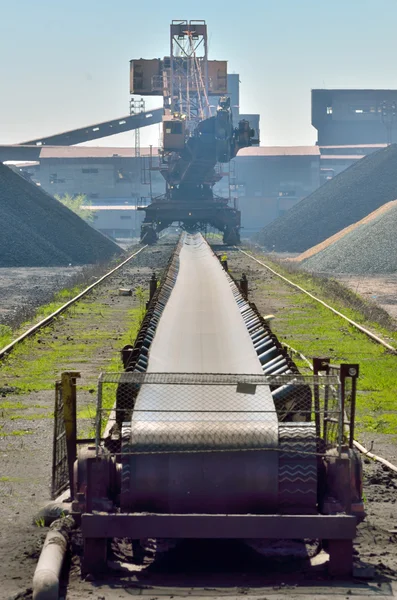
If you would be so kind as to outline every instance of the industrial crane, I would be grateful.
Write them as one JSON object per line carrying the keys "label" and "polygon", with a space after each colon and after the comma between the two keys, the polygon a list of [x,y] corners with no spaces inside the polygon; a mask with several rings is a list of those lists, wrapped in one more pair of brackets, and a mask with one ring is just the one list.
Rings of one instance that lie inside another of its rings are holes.
{"label": "industrial crane", "polygon": [[[162,123],[163,131],[160,170],[166,182],[166,195],[155,198],[149,206],[138,208],[146,212],[140,237],[149,243],[155,243],[159,232],[175,222],[179,222],[186,231],[196,231],[209,224],[223,233],[223,242],[231,244],[239,243],[240,213],[236,207],[228,206],[228,200],[214,195],[213,187],[221,177],[215,170],[216,163],[226,163],[236,156],[239,149],[259,141],[253,139],[255,134],[248,121],[242,120],[234,128],[229,98],[227,96],[227,61],[208,60],[207,27],[205,21],[181,21],[171,22],[170,58],[148,60],[144,59],[131,60],[131,94],[163,96],[164,113]],[[209,103],[212,96],[218,96],[219,102],[216,108]]]}
{"label": "industrial crane", "polygon": [[[149,96],[162,96],[163,108],[131,115],[50,136],[27,141],[15,146],[0,147],[0,160],[38,160],[42,146],[53,145],[72,145],[162,122],[163,134],[163,146],[160,152],[161,161],[159,168],[166,182],[166,194],[155,198],[148,206],[137,208],[146,212],[141,231],[141,239],[148,243],[153,243],[157,240],[159,232],[177,221],[186,231],[193,232],[210,225],[222,232],[224,242],[230,244],[239,243],[240,213],[235,206],[230,206],[228,198],[222,198],[213,194],[213,185],[223,177],[215,170],[216,163],[227,163],[235,157],[240,149],[259,142],[248,121],[242,120],[234,127],[230,104],[230,100],[227,96],[227,61],[208,60],[207,24],[202,20],[173,20],[170,27],[170,56],[160,59],[139,59],[130,61],[130,91],[132,95]],[[214,97],[218,97],[217,106],[209,103]]]}

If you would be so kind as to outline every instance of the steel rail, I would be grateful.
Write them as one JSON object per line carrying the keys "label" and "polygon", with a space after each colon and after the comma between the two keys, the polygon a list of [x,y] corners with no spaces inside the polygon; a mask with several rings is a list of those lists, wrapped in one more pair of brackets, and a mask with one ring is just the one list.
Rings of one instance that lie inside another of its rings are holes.
{"label": "steel rail", "polygon": [[315,296],[297,284],[293,283],[293,282],[247,252],[237,247],[234,247],[239,251],[258,263],[272,273],[286,282],[286,283],[305,294],[332,312],[346,321],[361,332],[396,355],[397,355],[397,348],[391,345],[377,335],[351,319],[328,304],[319,298]]}
{"label": "steel rail", "polygon": [[144,250],[149,245],[146,244],[136,252],[110,271],[104,275],[77,295],[63,305],[55,311],[40,321],[0,350],[0,361],[4,358],[20,343],[37,332],[41,329],[49,324],[58,316],[82,298],[105,280],[111,276]]}

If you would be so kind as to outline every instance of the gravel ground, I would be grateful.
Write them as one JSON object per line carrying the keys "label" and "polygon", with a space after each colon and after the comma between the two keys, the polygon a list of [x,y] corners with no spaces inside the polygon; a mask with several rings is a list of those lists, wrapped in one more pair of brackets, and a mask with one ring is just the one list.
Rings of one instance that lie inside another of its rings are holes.
{"label": "gravel ground", "polygon": [[367,223],[383,213],[386,212],[397,205],[397,200],[388,202],[383,205],[359,221],[343,229],[327,239],[297,256],[291,259],[294,262],[300,262],[313,256],[331,245],[352,231],[359,226]]}
{"label": "gravel ground", "polygon": [[385,203],[397,199],[397,145],[392,145],[362,159],[341,173],[294,206],[283,215],[267,226],[256,236],[256,240],[267,249],[284,252],[302,252],[321,242],[346,227],[360,220]]}
{"label": "gravel ground", "polygon": [[48,268],[42,267],[34,268],[36,267],[27,268],[21,267],[19,268],[0,268],[0,285],[1,295],[0,318],[0,324],[7,324],[17,321],[19,315],[25,315],[30,312],[35,308],[51,301],[55,292],[70,286],[70,282],[74,277],[82,272],[83,267],[56,267]]}
{"label": "gravel ground", "polygon": [[[104,306],[93,318],[88,310],[77,314],[72,310],[68,319],[68,312],[25,345],[23,355],[13,359],[13,355],[0,365],[0,484],[0,600],[7,599],[18,593],[23,593],[29,588],[41,546],[44,530],[35,526],[34,519],[38,510],[50,497],[54,394],[53,389],[47,389],[63,370],[76,370],[80,372],[78,400],[78,410],[82,407],[93,406],[98,375],[120,350],[120,339],[129,325],[129,311],[137,302],[134,298],[118,295],[118,288],[143,286],[147,290],[153,266],[160,270],[164,267],[173,248],[172,243],[145,250],[129,264],[84,299],[82,303],[88,307],[92,303]],[[33,365],[40,372],[44,388],[28,393],[14,393],[12,389],[17,388],[24,372]],[[52,368],[40,366],[45,353],[51,353],[53,345],[66,338],[71,355],[61,355],[60,362]],[[95,335],[86,340],[81,340],[81,331],[100,330],[101,347],[93,350],[91,345],[96,342]],[[8,364],[17,366],[21,376],[15,377],[8,374]],[[85,347],[81,353],[82,341]]]}
{"label": "gravel ground", "polygon": [[[381,562],[386,570],[391,569],[393,573],[393,577],[397,578],[397,536],[392,536],[388,533],[389,529],[397,528],[397,474],[384,470],[382,466],[375,464],[367,459],[364,463],[365,479],[364,493],[367,499],[368,520],[360,527],[360,533],[357,543],[357,547],[363,560],[371,564],[377,565]],[[228,251],[229,263],[235,276],[245,272],[249,281],[250,299],[255,303],[262,314],[274,314],[277,320],[277,314],[289,308],[285,295],[285,291],[290,291],[289,287],[262,267],[237,251]],[[397,436],[382,434],[369,433],[360,437],[359,441],[369,449],[373,447],[373,452],[383,457],[397,465]],[[397,280],[394,288],[397,292]]]}
{"label": "gravel ground", "polygon": [[0,218],[1,226],[0,249],[0,267],[13,267],[72,266],[106,261],[121,253],[119,246],[101,234],[51,196],[4,165],[0,163]]}
{"label": "gravel ground", "polygon": [[337,272],[341,273],[373,275],[397,272],[397,206],[393,204],[388,211],[382,212],[369,221],[360,225],[313,256],[301,262],[302,267],[306,270],[327,273]]}
{"label": "gravel ground", "polygon": [[[387,531],[397,524],[396,506],[397,482],[395,477],[370,460],[364,463],[367,519],[361,527],[356,544],[358,564],[377,566],[376,578],[353,580],[341,583],[328,578],[324,566],[327,556],[322,552],[310,561],[293,558],[271,560],[264,558],[245,544],[228,543],[186,543],[157,557],[155,561],[149,556],[142,567],[128,563],[120,572],[120,544],[114,545],[115,557],[113,572],[104,581],[81,580],[79,565],[80,542],[77,536],[74,541],[74,554],[68,579],[67,600],[116,600],[129,598],[133,595],[142,595],[154,600],[178,596],[215,599],[224,596],[238,598],[242,595],[262,600],[342,599],[375,597],[380,600],[397,596],[397,588],[393,591],[397,577],[397,538]],[[14,597],[16,593],[24,593],[29,586],[44,533],[31,525],[32,516],[48,495],[51,457],[51,419],[16,421],[6,420],[7,433],[13,427],[31,432],[23,436],[5,436],[0,441],[0,456],[3,468],[0,491],[0,599]],[[229,249],[228,258],[234,274],[248,273],[251,297],[263,314],[275,313],[287,309],[283,284],[247,257]],[[118,349],[118,340],[125,326],[122,314],[131,299],[107,294],[104,287],[102,301],[117,309],[118,319],[101,322],[101,327],[112,331],[112,342],[90,359],[87,346],[87,360],[72,365],[83,372],[83,384],[94,382],[97,374]],[[121,286],[147,281],[155,262],[156,268],[164,262],[164,253],[155,248],[140,255],[141,262],[109,285],[109,291]],[[46,391],[23,396],[6,395],[6,401],[21,401],[32,406],[28,410],[33,412],[35,403],[46,407],[41,411],[53,409],[53,392]],[[47,331],[49,338],[66,332],[78,342],[78,332],[86,324],[64,320]],[[382,437],[382,449],[387,457],[390,447]],[[89,402],[91,397],[86,391],[83,400]]]}
{"label": "gravel ground", "polygon": [[[0,286],[1,294],[0,317],[0,324],[18,327],[21,323],[34,318],[35,312],[38,307],[53,301],[55,292],[77,286],[87,287],[100,277],[109,271],[114,265],[103,263],[103,264],[78,266],[74,267],[36,267],[0,268]],[[135,246],[125,244],[123,249],[128,257],[141,247],[138,239]],[[139,260],[139,265],[149,261],[143,255]]]}
{"label": "gravel ground", "polygon": [[[265,558],[244,542],[184,542],[167,550],[167,545],[162,544],[161,551],[156,551],[155,545],[147,552],[143,566],[135,564],[129,547],[119,542],[113,545],[113,560],[110,571],[104,580],[85,581],[80,578],[79,556],[81,552],[81,540],[77,537],[74,541],[75,554],[68,582],[67,599],[82,600],[88,597],[110,600],[126,599],[133,595],[142,595],[152,599],[182,597],[205,598],[218,598],[226,595],[235,598],[246,596],[264,600],[295,600],[332,598],[338,600],[349,598],[388,598],[397,597],[397,588],[393,591],[397,577],[397,537],[388,533],[397,523],[396,503],[397,489],[397,478],[390,472],[384,470],[381,466],[366,459],[364,463],[367,520],[360,526],[355,546],[357,565],[368,574],[375,566],[374,576],[368,580],[357,577],[345,583],[335,582],[327,576],[325,565],[328,556],[323,551],[311,559],[303,560],[292,556],[277,559]],[[256,303],[262,314],[276,314],[288,308],[285,298],[285,284],[236,251],[228,249],[228,261],[235,277],[246,272],[250,286],[250,298]],[[394,440],[385,442],[385,436],[380,436],[375,445],[385,455],[393,458]]]}
{"label": "gravel ground", "polygon": [[397,274],[393,274],[385,276],[360,276],[347,274],[333,273],[333,278],[337,279],[346,286],[365,299],[374,302],[389,313],[393,318],[397,320]]}

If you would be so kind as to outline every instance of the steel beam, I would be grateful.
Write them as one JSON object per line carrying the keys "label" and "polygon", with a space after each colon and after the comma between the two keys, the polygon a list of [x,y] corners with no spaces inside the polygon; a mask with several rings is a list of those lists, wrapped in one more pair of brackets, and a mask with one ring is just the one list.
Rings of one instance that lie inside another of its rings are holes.
{"label": "steel beam", "polygon": [[142,539],[146,538],[221,539],[235,538],[270,539],[294,539],[315,538],[329,540],[353,540],[356,534],[356,517],[348,515],[218,515],[133,513],[114,514],[104,513],[92,514],[84,513],[82,517],[82,533],[84,538],[125,538]]}
{"label": "steel beam", "polygon": [[159,108],[153,110],[133,115],[124,116],[116,119],[94,124],[81,128],[63,132],[49,136],[26,141],[22,142],[21,145],[48,146],[46,145],[65,146],[72,145],[103,138],[109,136],[159,123],[162,121],[163,113],[163,108]]}

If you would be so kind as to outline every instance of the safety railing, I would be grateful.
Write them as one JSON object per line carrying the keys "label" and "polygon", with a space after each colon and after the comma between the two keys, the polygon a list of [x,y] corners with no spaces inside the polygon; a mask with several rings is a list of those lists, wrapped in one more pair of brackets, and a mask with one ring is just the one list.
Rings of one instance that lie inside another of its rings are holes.
{"label": "safety railing", "polygon": [[104,447],[113,455],[137,453],[197,452],[277,449],[280,425],[292,423],[315,436],[315,443],[309,447],[317,454],[324,454],[329,448],[338,448],[339,454],[345,441],[340,378],[334,374],[306,376],[295,374],[273,376],[240,374],[150,373],[125,372],[120,373],[102,373],[99,379],[95,428],[97,453],[102,452]]}

